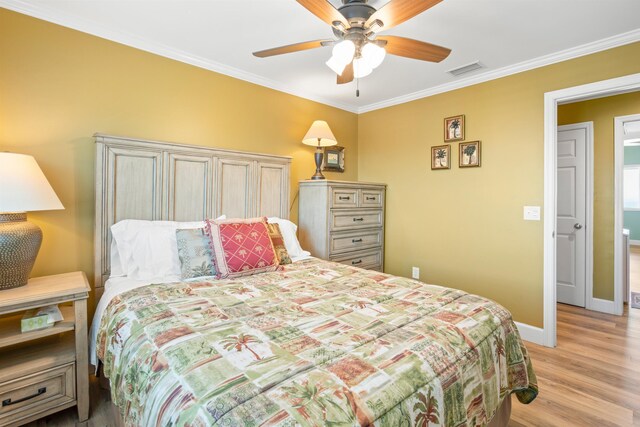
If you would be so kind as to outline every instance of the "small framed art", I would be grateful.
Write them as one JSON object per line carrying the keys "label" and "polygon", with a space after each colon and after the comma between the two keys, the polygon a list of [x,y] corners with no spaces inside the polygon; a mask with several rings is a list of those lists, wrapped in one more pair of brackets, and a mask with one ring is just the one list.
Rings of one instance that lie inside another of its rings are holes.
{"label": "small framed art", "polygon": [[474,141],[470,142],[465,142],[459,143],[459,168],[474,167],[479,167],[481,163],[481,145],[480,141]]}
{"label": "small framed art", "polygon": [[450,145],[443,145],[439,146],[431,146],[431,169],[434,170],[446,169],[450,169]]}
{"label": "small framed art", "polygon": [[324,157],[323,170],[325,171],[344,172],[345,168],[344,159],[344,147],[338,146],[330,146],[324,148]]}
{"label": "small framed art", "polygon": [[456,116],[445,118],[444,123],[444,142],[460,141],[464,140],[465,130],[465,125],[464,114]]}

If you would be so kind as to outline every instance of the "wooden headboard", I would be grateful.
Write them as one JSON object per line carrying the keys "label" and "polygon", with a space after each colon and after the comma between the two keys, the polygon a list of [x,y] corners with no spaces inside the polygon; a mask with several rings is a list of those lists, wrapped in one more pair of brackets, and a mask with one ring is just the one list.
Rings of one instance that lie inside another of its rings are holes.
{"label": "wooden headboard", "polygon": [[184,221],[196,221],[223,215],[242,218],[261,216],[276,216],[289,219],[290,173],[291,157],[262,154],[96,134],[95,227],[95,285],[96,301],[102,294],[104,284],[110,273],[111,225],[121,220],[130,219]]}

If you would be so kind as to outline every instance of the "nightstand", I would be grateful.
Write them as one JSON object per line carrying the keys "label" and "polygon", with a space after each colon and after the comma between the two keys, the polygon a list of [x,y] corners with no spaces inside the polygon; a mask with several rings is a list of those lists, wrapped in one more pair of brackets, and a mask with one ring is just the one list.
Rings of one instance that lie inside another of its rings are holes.
{"label": "nightstand", "polygon": [[[77,405],[80,423],[88,419],[89,401],[87,326],[87,300],[90,289],[86,276],[82,271],[64,274],[35,278],[22,287],[0,291],[0,426],[24,424],[73,406]],[[20,325],[24,311],[58,303],[64,319],[50,328],[22,333]]]}

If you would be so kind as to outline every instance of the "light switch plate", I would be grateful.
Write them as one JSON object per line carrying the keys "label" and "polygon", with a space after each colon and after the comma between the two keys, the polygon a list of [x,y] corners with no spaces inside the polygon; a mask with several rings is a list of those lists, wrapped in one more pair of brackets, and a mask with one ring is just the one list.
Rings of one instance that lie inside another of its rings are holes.
{"label": "light switch plate", "polygon": [[535,221],[540,221],[541,217],[540,214],[541,210],[540,206],[524,206],[524,220]]}
{"label": "light switch plate", "polygon": [[420,277],[420,271],[419,267],[412,267],[412,278],[415,279],[419,279]]}

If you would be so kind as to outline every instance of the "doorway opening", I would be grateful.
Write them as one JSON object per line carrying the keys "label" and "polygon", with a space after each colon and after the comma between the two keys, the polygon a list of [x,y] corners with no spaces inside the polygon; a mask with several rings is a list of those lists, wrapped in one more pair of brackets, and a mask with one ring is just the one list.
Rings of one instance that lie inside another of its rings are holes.
{"label": "doorway opening", "polygon": [[[558,110],[561,105],[634,92],[640,90],[640,73],[632,75],[545,93],[545,147],[544,176],[544,311],[543,344],[550,347],[556,347],[558,266],[556,233],[560,233],[558,217],[558,207],[562,207],[558,198]],[[607,243],[600,245],[604,238],[595,232],[593,239],[594,263],[592,270],[593,288],[591,294],[587,293],[585,284],[585,307],[590,303],[592,309],[618,315],[623,314],[623,274],[622,267],[623,245],[623,220],[622,209],[611,209],[622,205],[622,167],[618,170],[614,167],[613,185],[599,187],[597,181],[593,187],[593,196],[594,213],[591,226],[596,231],[599,218],[598,207],[601,202],[609,202],[608,209],[614,212]],[[593,158],[595,168],[608,162],[610,172],[613,165],[621,164],[623,151],[621,144],[615,144],[615,150],[609,146],[608,157],[595,148]],[[595,264],[602,261],[597,254],[598,250],[608,247],[609,254],[604,267]],[[575,230],[584,228],[584,224],[574,221]],[[612,287],[610,277],[607,284],[603,278],[608,274],[614,278]],[[589,120],[581,120],[573,123],[581,123]],[[611,151],[616,152],[611,160]],[[585,212],[585,225],[587,220]]]}

